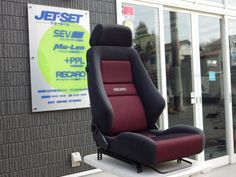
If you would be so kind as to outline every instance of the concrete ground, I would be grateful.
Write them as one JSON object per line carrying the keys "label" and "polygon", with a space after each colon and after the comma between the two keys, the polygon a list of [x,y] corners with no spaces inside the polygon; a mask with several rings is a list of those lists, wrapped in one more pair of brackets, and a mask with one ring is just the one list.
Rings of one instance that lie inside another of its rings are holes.
{"label": "concrete ground", "polygon": [[[236,177],[236,164],[232,164],[234,165],[229,165],[215,169],[212,170],[204,174],[197,174],[191,177]],[[104,172],[100,172],[102,173],[99,173],[91,175],[85,176],[88,177],[119,177],[114,175],[113,175],[109,173]]]}

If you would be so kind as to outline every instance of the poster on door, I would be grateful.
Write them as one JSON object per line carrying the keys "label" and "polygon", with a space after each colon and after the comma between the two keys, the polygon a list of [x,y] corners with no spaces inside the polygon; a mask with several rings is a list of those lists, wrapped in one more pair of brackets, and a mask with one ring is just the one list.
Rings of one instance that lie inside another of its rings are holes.
{"label": "poster on door", "polygon": [[123,22],[122,22],[124,26],[129,27],[133,33],[134,31],[134,7],[130,5],[123,5],[122,8],[122,12]]}
{"label": "poster on door", "polygon": [[81,108],[90,107],[87,82],[87,74],[85,70],[86,64],[86,53],[89,48],[90,28],[89,13],[88,11],[54,7],[30,4],[28,4],[28,19],[29,35],[30,57],[31,88],[32,96],[32,111],[34,112]]}

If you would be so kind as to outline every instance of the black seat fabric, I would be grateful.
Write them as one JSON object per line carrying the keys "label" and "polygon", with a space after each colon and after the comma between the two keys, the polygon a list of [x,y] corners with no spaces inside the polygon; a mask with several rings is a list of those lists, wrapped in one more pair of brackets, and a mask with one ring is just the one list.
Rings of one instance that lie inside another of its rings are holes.
{"label": "black seat fabric", "polygon": [[97,25],[92,33],[90,41],[91,48],[87,51],[87,61],[88,83],[92,114],[92,131],[97,147],[105,152],[142,164],[149,165],[154,165],[161,162],[177,159],[193,155],[201,152],[205,145],[205,135],[201,130],[191,126],[183,125],[176,126],[163,131],[157,129],[155,125],[165,106],[165,102],[163,98],[156,89],[146,71],[136,51],[131,47],[132,43],[132,35],[130,29],[123,26],[117,25]]}

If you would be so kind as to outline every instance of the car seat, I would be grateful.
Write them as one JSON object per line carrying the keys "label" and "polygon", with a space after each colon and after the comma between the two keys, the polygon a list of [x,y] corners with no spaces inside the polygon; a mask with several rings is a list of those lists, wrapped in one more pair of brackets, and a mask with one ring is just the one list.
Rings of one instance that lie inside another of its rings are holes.
{"label": "car seat", "polygon": [[87,65],[86,69],[88,77],[88,85],[92,114],[92,122],[91,129],[98,151],[98,159],[101,160],[103,153],[122,160],[136,165],[138,172],[142,172],[142,165],[153,167],[159,163],[177,159],[177,160],[200,153],[204,149],[205,143],[205,136],[202,130],[191,126],[183,125],[178,125],[165,130],[159,130],[156,123],[165,106],[165,101],[156,88],[149,77],[137,52],[132,47],[132,34],[129,28],[119,25],[104,25],[98,24],[93,31],[91,35],[90,42],[91,47],[87,53]]}

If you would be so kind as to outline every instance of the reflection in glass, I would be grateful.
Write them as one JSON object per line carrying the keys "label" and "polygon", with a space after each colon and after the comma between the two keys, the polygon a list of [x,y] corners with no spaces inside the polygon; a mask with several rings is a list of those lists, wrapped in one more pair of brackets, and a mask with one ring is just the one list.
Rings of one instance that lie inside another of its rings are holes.
{"label": "reflection in glass", "polygon": [[191,23],[189,14],[182,13],[169,11],[164,11],[165,39],[165,44],[166,64],[167,86],[168,103],[169,123],[170,127],[177,124],[186,124],[193,125],[193,106],[191,103],[192,79],[191,63],[192,57],[191,49],[192,45],[191,38]]}
{"label": "reflection in glass", "polygon": [[206,141],[205,156],[206,160],[226,155],[226,146],[225,123],[224,101],[223,78],[222,59],[221,38],[220,23],[220,19],[211,17],[199,16],[199,26],[200,54],[202,91],[203,118],[204,130],[206,134]]}
{"label": "reflection in glass", "polygon": [[[137,51],[138,52],[143,63],[146,68],[148,73],[152,80],[155,86],[158,88],[158,80],[160,83],[160,79],[157,78],[160,77],[160,69],[157,70],[157,69],[159,62],[159,32],[157,28],[159,23],[158,20],[158,10],[155,8],[137,5],[134,5],[124,4],[122,8],[126,8],[126,11],[123,9],[123,24],[130,27],[133,33],[133,46]],[[133,12],[133,15],[129,15],[132,14]],[[158,46],[155,45],[158,44]],[[129,14],[128,12],[129,9]]]}
{"label": "reflection in glass", "polygon": [[229,7],[232,6],[236,6],[236,0],[228,0],[228,3]]}
{"label": "reflection in glass", "polygon": [[229,38],[230,54],[231,72],[231,82],[232,100],[233,118],[234,136],[234,143],[235,153],[236,151],[236,22],[235,20],[231,20],[229,23]]}

